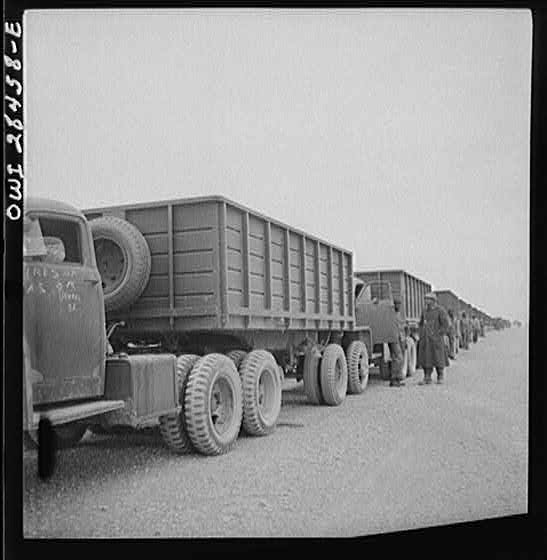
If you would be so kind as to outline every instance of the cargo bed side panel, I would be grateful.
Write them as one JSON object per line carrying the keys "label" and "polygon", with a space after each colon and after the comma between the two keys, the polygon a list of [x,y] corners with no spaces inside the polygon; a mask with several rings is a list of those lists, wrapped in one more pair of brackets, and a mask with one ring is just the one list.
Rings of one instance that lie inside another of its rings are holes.
{"label": "cargo bed side panel", "polygon": [[309,239],[303,234],[233,204],[226,203],[226,221],[225,225],[227,328],[234,329],[248,328],[271,329],[351,328],[353,324],[353,309],[349,301],[351,290],[351,254],[316,240]]}
{"label": "cargo bed side panel", "polygon": [[179,331],[225,329],[229,330],[248,329],[298,330],[305,329],[352,329],[354,325],[352,293],[353,254],[323,242],[221,197],[205,197],[195,200],[143,204],[92,210],[94,217],[107,214],[119,216],[134,224],[143,234],[150,248],[152,259],[150,280],[142,296],[127,312],[110,314],[109,319],[123,319],[129,322],[132,330],[158,330],[172,327]]}

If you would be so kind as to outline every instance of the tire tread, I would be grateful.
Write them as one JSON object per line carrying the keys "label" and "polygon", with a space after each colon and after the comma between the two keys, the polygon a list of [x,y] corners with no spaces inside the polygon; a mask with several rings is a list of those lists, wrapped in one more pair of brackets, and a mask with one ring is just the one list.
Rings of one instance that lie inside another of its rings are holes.
{"label": "tire tread", "polygon": [[89,221],[94,239],[103,235],[107,238],[114,233],[121,236],[134,254],[133,263],[133,269],[129,273],[129,278],[124,286],[112,294],[104,294],[105,306],[108,311],[125,308],[133,304],[143,292],[149,280],[151,268],[151,256],[149,247],[143,235],[134,225],[123,219],[115,216],[103,216]]}
{"label": "tire tread", "polygon": [[319,350],[315,347],[309,349],[306,353],[304,360],[303,374],[304,390],[308,400],[313,404],[320,405],[325,404],[324,401],[321,390],[320,381],[320,374],[319,370],[321,361],[321,357],[315,357],[314,354]]}
{"label": "tire tread", "polygon": [[[256,350],[249,353],[242,363],[240,371],[243,393],[243,417],[242,424],[245,431],[250,435],[260,436],[270,434],[275,428],[275,422],[270,426],[265,425],[261,419],[256,401],[256,376],[266,362],[270,362],[277,374],[277,363],[272,354],[264,350]],[[281,400],[281,387],[279,387],[279,396]]]}
{"label": "tire tread", "polygon": [[[229,444],[223,445],[218,442],[209,431],[208,421],[209,407],[207,392],[212,378],[220,360],[230,360],[225,355],[213,353],[205,356],[197,361],[189,376],[185,397],[185,416],[188,436],[196,449],[206,455],[218,455],[228,452],[235,444],[237,440],[237,435]],[[242,420],[242,409],[239,409],[239,427]]]}
{"label": "tire tread", "polygon": [[188,377],[191,370],[200,357],[192,354],[181,355],[177,359],[177,381],[179,393],[179,403],[182,407],[180,413],[174,413],[160,417],[160,432],[163,439],[170,449],[180,454],[188,454],[195,451],[187,432],[184,410],[184,400]]}
{"label": "tire tread", "polygon": [[[365,344],[361,341],[356,340],[351,343],[348,348],[347,353],[348,381],[348,393],[353,394],[359,394],[363,392],[368,382],[368,352]],[[364,351],[367,358],[367,372],[366,379],[362,385],[359,375],[359,365],[360,357]]]}
{"label": "tire tread", "polygon": [[345,355],[341,346],[337,344],[329,344],[324,351],[321,366],[321,391],[326,404],[333,406],[338,406],[343,402],[345,395],[345,390],[342,398],[336,390],[336,381],[335,377],[336,367],[336,361],[342,360],[342,373],[346,379],[346,391],[347,389],[347,364]]}

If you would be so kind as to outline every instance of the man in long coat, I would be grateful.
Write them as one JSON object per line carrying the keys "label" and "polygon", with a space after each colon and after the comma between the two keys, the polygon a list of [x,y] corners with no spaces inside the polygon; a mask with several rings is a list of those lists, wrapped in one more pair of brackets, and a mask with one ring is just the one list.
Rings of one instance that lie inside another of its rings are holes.
{"label": "man in long coat", "polygon": [[425,385],[431,384],[432,380],[432,371],[434,367],[437,374],[437,383],[443,383],[444,368],[448,366],[449,362],[444,342],[444,336],[448,333],[449,321],[446,311],[436,303],[436,296],[433,292],[425,295],[425,307],[422,313],[419,324],[420,336],[418,350],[418,366],[424,370],[424,379],[418,384]]}
{"label": "man in long coat", "polygon": [[469,348],[470,327],[468,318],[467,317],[465,312],[462,312],[461,327],[462,327],[463,349],[468,350]]}
{"label": "man in long coat", "polygon": [[473,342],[475,345],[478,341],[478,339],[480,332],[480,323],[478,319],[475,315],[473,315],[472,320],[472,324]]}
{"label": "man in long coat", "polygon": [[454,317],[455,333],[455,353],[458,354],[461,347],[461,320],[457,312],[455,313],[453,312]]}
{"label": "man in long coat", "polygon": [[455,318],[451,309],[449,309],[447,313],[448,313],[449,328],[448,329],[448,357],[453,360],[457,359],[456,358],[455,344],[456,334]]}
{"label": "man in long coat", "polygon": [[406,350],[405,321],[401,312],[401,299],[396,296],[393,300],[395,315],[394,336],[395,342],[390,342],[389,345],[390,353],[392,358],[390,384],[391,387],[400,387],[405,385],[403,378],[404,374],[402,370],[404,363],[404,354]]}

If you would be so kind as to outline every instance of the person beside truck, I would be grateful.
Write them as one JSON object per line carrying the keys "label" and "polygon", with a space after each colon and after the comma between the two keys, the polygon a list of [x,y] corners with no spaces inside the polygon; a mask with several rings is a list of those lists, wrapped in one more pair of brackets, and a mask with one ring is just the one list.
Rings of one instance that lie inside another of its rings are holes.
{"label": "person beside truck", "polygon": [[462,342],[462,348],[468,351],[469,347],[469,334],[470,328],[469,321],[466,315],[466,311],[463,311],[461,317]]}
{"label": "person beside truck", "polygon": [[400,387],[405,385],[403,378],[403,373],[404,353],[406,349],[406,342],[405,321],[401,311],[401,306],[402,302],[399,296],[395,296],[393,300],[393,306],[395,311],[395,315],[397,335],[397,341],[388,343],[392,361],[390,383],[390,387]]}
{"label": "person beside truck", "polygon": [[478,339],[480,331],[480,324],[479,319],[475,316],[477,315],[473,315],[472,318],[472,330],[473,342],[475,345],[478,341]]}
{"label": "person beside truck", "polygon": [[454,347],[454,351],[457,356],[461,347],[461,320],[457,313],[452,310],[451,311],[454,318],[455,334]]}
{"label": "person beside truck", "polygon": [[450,359],[455,360],[456,358],[455,342],[456,340],[456,328],[454,315],[452,310],[450,308],[448,311],[449,328],[448,333],[448,354]]}
{"label": "person beside truck", "polygon": [[419,324],[418,366],[424,370],[424,378],[418,385],[428,385],[432,383],[432,370],[436,370],[438,384],[443,383],[444,377],[444,370],[449,364],[444,342],[444,337],[447,333],[449,328],[449,320],[446,311],[436,303],[437,298],[434,293],[429,293],[425,295],[425,307],[422,312]]}

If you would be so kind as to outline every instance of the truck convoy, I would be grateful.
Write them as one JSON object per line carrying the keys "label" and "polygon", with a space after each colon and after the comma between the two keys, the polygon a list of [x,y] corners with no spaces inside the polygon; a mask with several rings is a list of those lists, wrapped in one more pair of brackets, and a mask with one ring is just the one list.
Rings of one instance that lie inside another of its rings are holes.
{"label": "truck convoy", "polygon": [[199,452],[210,456],[225,453],[234,446],[241,429],[252,436],[264,436],[274,431],[280,411],[283,379],[290,376],[303,381],[306,397],[316,405],[338,406],[348,394],[360,394],[367,386],[370,362],[380,357],[383,362],[381,322],[374,322],[373,315],[381,307],[382,320],[394,323],[392,294],[377,299],[374,282],[385,281],[402,297],[409,327],[414,326],[421,311],[423,293],[432,287],[401,271],[366,282],[366,273],[354,273],[353,254],[218,195],[161,202],[90,209],[82,212],[67,204],[32,197],[25,201],[23,271],[24,431],[34,441],[41,417],[52,422],[58,445],[77,443],[89,429],[102,434],[122,425],[137,429],[158,425],[165,443],[177,453]]}
{"label": "truck convoy", "polygon": [[485,313],[461,299],[449,290],[439,290],[435,292],[437,298],[437,302],[447,310],[452,310],[456,316],[465,311],[467,317],[471,317],[474,315],[480,320],[481,320],[485,328],[494,328],[494,319],[489,316]]}

